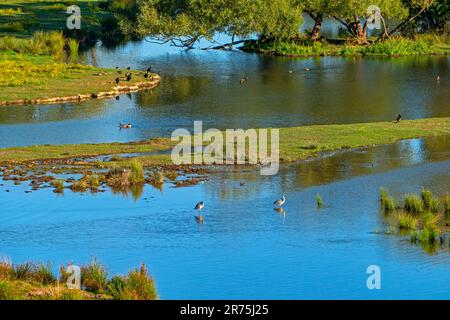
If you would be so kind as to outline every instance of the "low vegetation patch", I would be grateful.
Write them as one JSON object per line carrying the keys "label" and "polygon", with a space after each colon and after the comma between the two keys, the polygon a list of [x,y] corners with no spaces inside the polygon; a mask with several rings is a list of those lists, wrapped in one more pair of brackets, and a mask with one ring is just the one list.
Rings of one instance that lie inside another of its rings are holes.
{"label": "low vegetation patch", "polygon": [[[412,194],[405,195],[403,206],[392,207],[392,210],[386,210],[386,204],[392,198],[383,187],[380,191],[380,200],[382,209],[386,214],[386,216],[390,223],[390,227],[395,231],[396,229],[401,235],[408,234],[412,242],[421,244],[428,253],[433,253],[439,248],[444,247],[449,244],[450,239],[447,239],[448,227],[449,227],[448,216],[445,205],[441,205],[441,201],[429,189],[422,189],[420,196]],[[444,204],[448,196],[444,195],[442,201]]]}
{"label": "low vegetation patch", "polygon": [[153,300],[158,298],[153,278],[148,273],[146,266],[143,263],[140,268],[131,270],[127,275],[118,275],[108,278],[106,268],[95,259],[91,261],[88,265],[80,267],[82,271],[81,278],[81,290],[67,288],[67,281],[69,277],[65,267],[61,266],[59,278],[54,275],[51,264],[47,264],[27,262],[22,264],[13,264],[6,259],[0,260],[0,300],[92,300],[96,299],[145,300]]}

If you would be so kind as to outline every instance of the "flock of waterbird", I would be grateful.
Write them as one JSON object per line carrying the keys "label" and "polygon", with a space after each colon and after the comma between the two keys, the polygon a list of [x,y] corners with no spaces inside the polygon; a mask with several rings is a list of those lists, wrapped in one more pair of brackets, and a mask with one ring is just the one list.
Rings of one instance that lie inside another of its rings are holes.
{"label": "flock of waterbird", "polygon": [[[204,201],[200,201],[195,205],[194,210],[196,210],[198,211],[198,215],[194,217],[196,221],[201,224],[204,222],[204,218],[202,214],[201,215],[201,210],[205,207],[205,203]],[[273,203],[276,207],[275,210],[279,210],[283,208],[280,208],[285,204],[286,200],[286,198],[284,194],[283,193],[282,197],[274,201]]]}

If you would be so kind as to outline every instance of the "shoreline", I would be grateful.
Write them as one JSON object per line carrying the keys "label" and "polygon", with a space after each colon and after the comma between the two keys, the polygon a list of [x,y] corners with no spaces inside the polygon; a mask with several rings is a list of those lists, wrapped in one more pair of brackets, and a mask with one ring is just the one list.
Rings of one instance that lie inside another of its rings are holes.
{"label": "shoreline", "polygon": [[[314,157],[324,152],[343,150],[351,150],[357,148],[391,144],[401,140],[427,137],[432,136],[443,136],[450,135],[450,117],[442,117],[440,118],[433,118],[410,120],[403,120],[399,123],[381,122],[330,125],[315,125],[280,128],[280,161],[287,163]],[[104,155],[141,154],[134,158],[142,159],[145,165],[172,165],[170,161],[170,154],[158,154],[158,152],[170,150],[176,143],[167,137],[139,141],[85,144],[41,145],[0,148],[0,165],[23,164],[34,162],[64,162],[72,159],[91,158]]]}

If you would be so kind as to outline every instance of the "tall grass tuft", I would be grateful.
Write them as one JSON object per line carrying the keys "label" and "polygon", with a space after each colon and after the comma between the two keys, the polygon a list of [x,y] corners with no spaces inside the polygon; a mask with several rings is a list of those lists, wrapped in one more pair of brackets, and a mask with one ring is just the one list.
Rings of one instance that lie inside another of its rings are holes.
{"label": "tall grass tuft", "polygon": [[445,216],[450,215],[450,196],[447,194],[445,194],[443,198],[444,214],[447,215]]}
{"label": "tall grass tuft", "polygon": [[56,282],[56,279],[53,273],[52,268],[50,263],[46,264],[47,265],[40,263],[35,266],[35,267],[33,271],[33,275],[34,281],[35,281],[43,285],[48,285],[52,284]]}
{"label": "tall grass tuft", "polygon": [[423,204],[422,200],[417,196],[415,195],[407,195],[405,198],[404,203],[404,207],[405,211],[410,212],[408,213],[413,213],[417,214],[422,212],[424,211]]}
{"label": "tall grass tuft", "polygon": [[78,40],[72,38],[67,40],[67,46],[69,51],[70,59],[75,60],[78,58],[79,46],[79,44]]}
{"label": "tall grass tuft", "polygon": [[440,203],[438,198],[437,197],[433,197],[430,202],[429,207],[430,212],[435,213],[437,213],[439,209]]}
{"label": "tall grass tuft", "polygon": [[392,197],[388,196],[389,197],[386,197],[382,203],[382,208],[385,213],[389,213],[395,210],[395,203]]}
{"label": "tall grass tuft", "polygon": [[321,209],[319,208],[321,208],[323,204],[323,200],[320,194],[317,194],[316,197],[317,208]]}
{"label": "tall grass tuft", "polygon": [[384,202],[388,196],[389,196],[387,191],[382,187],[380,189],[380,202],[382,205],[383,207],[384,203]]}
{"label": "tall grass tuft", "polygon": [[70,187],[72,191],[77,192],[83,192],[87,190],[88,185],[86,181],[84,180],[77,180],[79,181],[74,181]]}
{"label": "tall grass tuft", "polygon": [[410,230],[416,230],[419,221],[418,218],[410,214],[404,213],[399,213],[397,217],[398,221],[398,225],[399,229]]}
{"label": "tall grass tuft", "polygon": [[137,184],[144,183],[145,181],[144,171],[142,163],[137,159],[133,159],[130,163],[131,171],[130,183],[133,184]]}
{"label": "tall grass tuft", "polygon": [[52,182],[52,186],[54,187],[54,191],[52,192],[59,193],[63,193],[64,191],[64,181],[62,179],[58,179]]}

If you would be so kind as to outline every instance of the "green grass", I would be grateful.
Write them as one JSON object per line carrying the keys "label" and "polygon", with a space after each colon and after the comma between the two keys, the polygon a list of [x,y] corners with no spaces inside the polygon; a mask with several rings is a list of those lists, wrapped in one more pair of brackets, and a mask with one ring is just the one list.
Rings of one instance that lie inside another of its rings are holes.
{"label": "green grass", "polygon": [[403,213],[399,213],[397,217],[398,221],[398,225],[399,229],[412,230],[416,230],[417,226],[418,226],[419,220],[418,218],[410,214],[402,212]]}
{"label": "green grass", "polygon": [[[82,14],[82,18],[81,22],[84,35],[92,36],[100,34],[102,30],[101,21],[113,15],[112,14],[99,9],[98,4],[102,1],[90,0],[81,0],[77,1],[71,0],[48,0],[44,1],[22,0],[3,0],[0,4],[0,35],[8,34],[24,38],[31,36],[34,31],[39,30],[47,31],[60,30],[65,30],[66,34],[74,37],[78,35],[77,30],[68,30],[66,27],[66,20],[68,16],[66,12],[67,7],[72,4],[76,4],[80,7]],[[2,12],[10,14],[1,14]]]}
{"label": "green grass", "polygon": [[402,37],[392,37],[383,41],[367,45],[352,45],[344,41],[340,44],[332,44],[326,41],[318,42],[313,42],[305,40],[282,40],[250,41],[245,42],[241,49],[250,52],[254,52],[272,55],[291,56],[311,56],[326,55],[349,56],[357,55],[370,56],[424,55],[433,54],[450,54],[448,37],[440,37],[436,35],[429,35],[427,36],[418,36],[414,39],[410,39]]}
{"label": "green grass", "polygon": [[[0,74],[0,102],[8,102],[25,99],[29,100],[73,96],[109,91],[116,86],[115,79],[119,76],[115,70],[96,68],[75,63],[66,63],[58,62],[53,56],[40,56],[28,54],[22,54],[11,51],[0,51],[0,68],[2,71]],[[120,75],[122,81],[119,85],[134,85],[139,82],[143,82],[148,81],[137,71],[132,71],[135,75],[130,82],[126,82],[123,75]]]}
{"label": "green grass", "polygon": [[430,206],[433,198],[432,192],[430,190],[423,188],[421,191],[421,195],[423,206],[425,210],[430,210]]}
{"label": "green grass", "polygon": [[81,266],[82,272],[82,277],[81,282],[82,290],[69,289],[65,286],[69,275],[65,272],[66,268],[62,266],[60,269],[61,275],[60,280],[52,273],[51,264],[34,263],[30,262],[14,265],[8,261],[0,261],[0,300],[91,300],[100,299],[143,300],[153,300],[158,298],[153,278],[149,275],[146,267],[143,263],[140,268],[132,270],[125,276],[115,276],[110,279],[107,278],[106,268],[95,260],[85,266]]}
{"label": "green grass", "polygon": [[88,265],[81,268],[81,279],[82,285],[84,290],[91,292],[96,293],[104,292],[107,286],[107,272],[104,266],[99,263],[94,259]]}
{"label": "green grass", "polygon": [[404,210],[409,213],[418,214],[424,211],[424,206],[422,201],[421,198],[416,195],[406,195],[404,202]]}
{"label": "green grass", "polygon": [[[383,122],[335,125],[316,125],[284,128],[280,128],[280,156],[283,162],[295,161],[319,156],[321,152],[393,143],[402,139],[406,139],[450,134],[450,117],[445,118],[434,118],[414,120],[406,120],[399,123]],[[135,153],[169,150],[175,144],[168,138],[160,138],[147,141],[124,143],[113,143],[66,145],[50,145],[4,148],[0,150],[0,162],[16,161],[20,162],[43,159],[59,159],[110,154]],[[144,166],[171,163],[170,154],[161,154],[157,155],[149,155],[138,157]],[[315,144],[317,149],[306,149],[302,146]]]}

